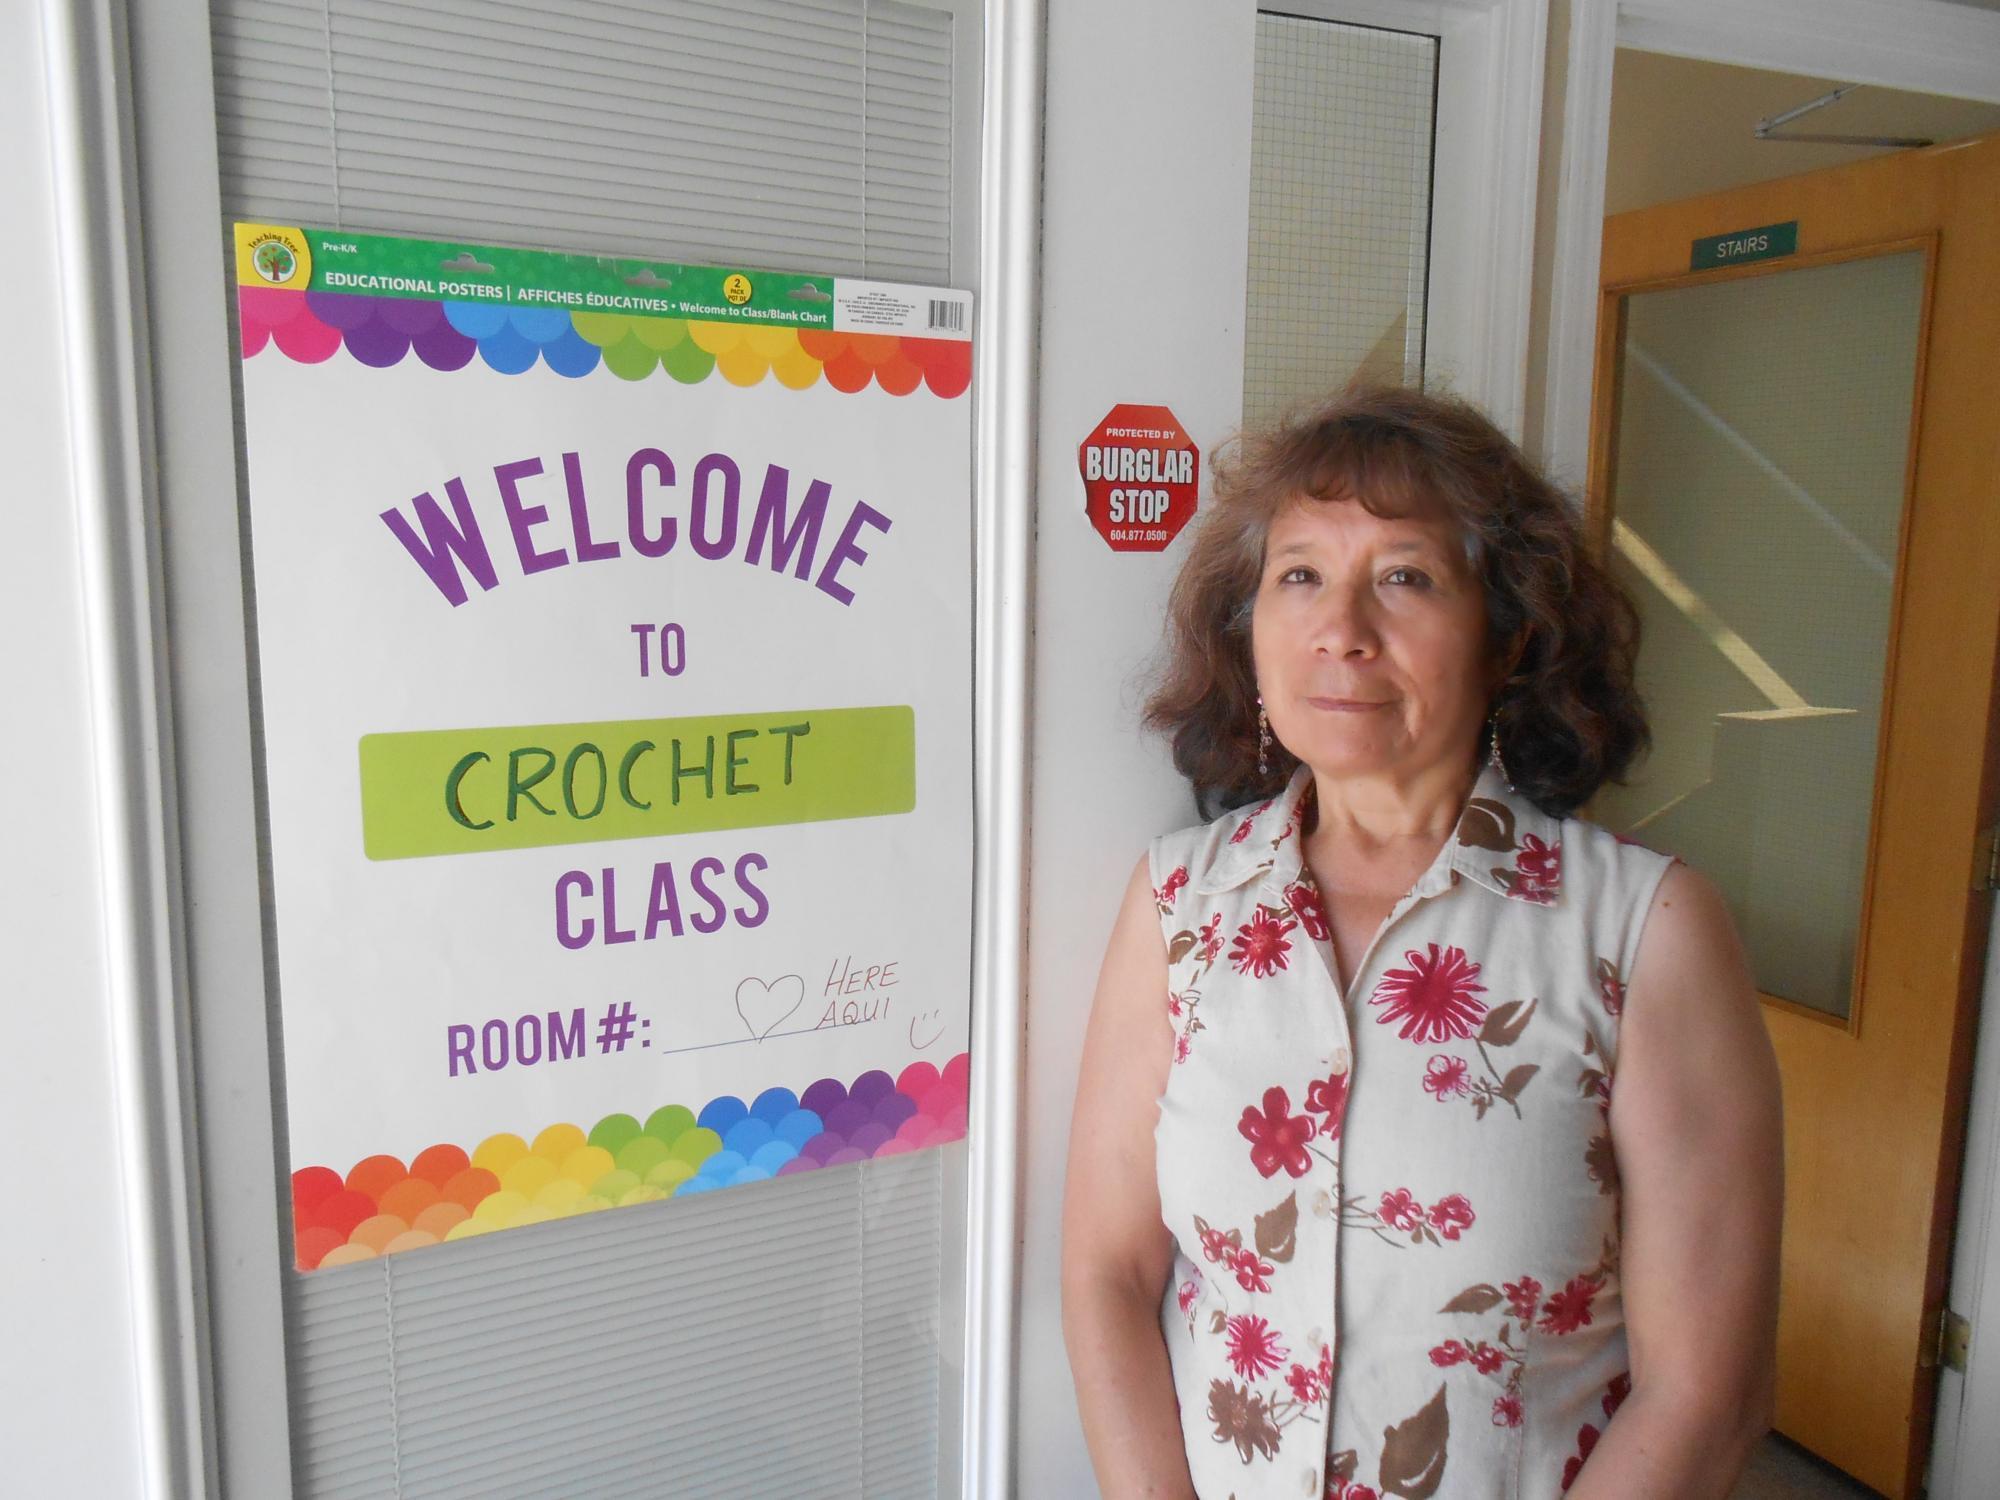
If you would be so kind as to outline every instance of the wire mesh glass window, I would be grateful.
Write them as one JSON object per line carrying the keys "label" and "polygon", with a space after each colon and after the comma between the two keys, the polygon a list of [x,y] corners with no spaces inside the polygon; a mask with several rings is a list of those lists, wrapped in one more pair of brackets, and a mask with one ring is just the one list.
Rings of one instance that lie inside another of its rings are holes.
{"label": "wire mesh glass window", "polygon": [[1244,400],[1246,424],[1268,421],[1296,404],[1329,394],[1357,375],[1415,384],[1422,381],[1438,39],[1267,11],[1256,18]]}

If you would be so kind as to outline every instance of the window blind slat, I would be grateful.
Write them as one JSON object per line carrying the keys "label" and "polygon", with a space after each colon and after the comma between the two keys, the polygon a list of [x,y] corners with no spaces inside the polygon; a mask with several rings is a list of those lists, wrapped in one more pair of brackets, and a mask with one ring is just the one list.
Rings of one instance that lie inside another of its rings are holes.
{"label": "window blind slat", "polygon": [[753,0],[752,4],[571,2],[555,8],[514,0],[327,0],[326,5],[213,0],[218,116],[226,205],[232,217],[279,218],[350,228],[760,266],[948,281],[953,203],[953,19],[948,12],[882,0]]}

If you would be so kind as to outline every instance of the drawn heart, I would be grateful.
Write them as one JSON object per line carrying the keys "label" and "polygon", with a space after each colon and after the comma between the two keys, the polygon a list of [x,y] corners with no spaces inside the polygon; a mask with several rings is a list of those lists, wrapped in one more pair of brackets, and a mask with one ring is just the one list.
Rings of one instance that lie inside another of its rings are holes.
{"label": "drawn heart", "polygon": [[799,1008],[803,1001],[803,979],[797,975],[787,975],[768,983],[757,977],[749,977],[740,982],[735,992],[736,1009],[752,1036],[761,1041]]}

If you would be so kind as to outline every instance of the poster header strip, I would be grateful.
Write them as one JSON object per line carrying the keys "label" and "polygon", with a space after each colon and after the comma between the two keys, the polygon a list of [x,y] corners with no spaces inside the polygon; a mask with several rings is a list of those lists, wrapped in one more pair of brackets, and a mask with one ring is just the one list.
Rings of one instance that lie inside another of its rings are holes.
{"label": "poster header strip", "polygon": [[364,850],[372,860],[483,852],[900,814],[915,807],[914,709],[906,704],[874,707],[746,713],[680,718],[367,734],[359,744]]}
{"label": "poster header strip", "polygon": [[238,284],[247,287],[409,299],[490,303],[511,308],[656,317],[970,340],[971,296],[967,292],[828,276],[718,267],[339,232],[308,227],[239,222],[234,227]]}

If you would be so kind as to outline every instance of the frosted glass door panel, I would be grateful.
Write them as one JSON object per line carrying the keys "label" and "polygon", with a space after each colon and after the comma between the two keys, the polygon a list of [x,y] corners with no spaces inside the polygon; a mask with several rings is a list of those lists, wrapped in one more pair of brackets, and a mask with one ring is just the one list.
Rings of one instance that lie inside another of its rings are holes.
{"label": "frosted glass door panel", "polygon": [[1614,569],[1639,602],[1645,624],[1638,675],[1656,737],[1653,753],[1625,788],[1607,788],[1591,808],[1598,821],[1684,858],[1715,880],[1730,901],[1762,992],[1838,1017],[1848,1016],[1864,887],[1924,291],[1924,257],[1912,251],[1627,297],[1611,494]]}
{"label": "frosted glass door panel", "polygon": [[1257,423],[1334,392],[1357,375],[1416,386],[1422,382],[1438,38],[1260,12],[1256,31],[1245,352],[1245,422]]}

